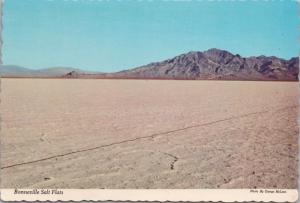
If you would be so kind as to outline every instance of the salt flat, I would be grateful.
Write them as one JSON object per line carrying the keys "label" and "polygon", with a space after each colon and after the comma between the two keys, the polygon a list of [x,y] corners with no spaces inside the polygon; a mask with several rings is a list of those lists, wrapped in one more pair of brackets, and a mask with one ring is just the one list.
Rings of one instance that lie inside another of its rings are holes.
{"label": "salt flat", "polygon": [[2,126],[1,145],[1,188],[156,188],[297,188],[297,168],[298,128],[297,124],[298,104],[298,82],[214,81],[132,80],[27,79],[1,79],[1,108]]}

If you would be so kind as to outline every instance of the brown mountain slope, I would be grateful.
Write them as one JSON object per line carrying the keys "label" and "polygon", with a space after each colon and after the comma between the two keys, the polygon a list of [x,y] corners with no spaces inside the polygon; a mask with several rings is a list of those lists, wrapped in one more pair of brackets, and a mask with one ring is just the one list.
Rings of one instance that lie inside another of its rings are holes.
{"label": "brown mountain slope", "polygon": [[225,79],[248,80],[298,80],[299,64],[299,59],[295,57],[288,60],[281,59],[273,56],[269,57],[264,56],[243,58],[239,55],[234,55],[228,51],[216,49],[210,49],[203,52],[189,52],[164,61],[150,64],[136,68],[115,73],[105,75],[106,77],[129,78],[151,78],[174,79]]}

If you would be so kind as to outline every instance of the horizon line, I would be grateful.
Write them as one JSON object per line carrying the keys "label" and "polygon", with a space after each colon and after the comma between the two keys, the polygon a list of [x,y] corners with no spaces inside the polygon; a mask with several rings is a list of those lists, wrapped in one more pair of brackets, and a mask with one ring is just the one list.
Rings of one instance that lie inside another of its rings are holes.
{"label": "horizon line", "polygon": [[199,51],[200,50],[197,51],[193,50],[179,54],[175,55],[175,56],[160,60],[145,63],[141,65],[129,67],[110,72],[97,70],[93,69],[94,70],[78,67],[79,66],[75,66],[65,65],[67,66],[61,65],[56,65],[39,68],[34,68],[21,65],[17,64],[6,64],[4,63],[0,64],[0,66],[18,66],[18,67],[36,71],[41,70],[59,68],[66,68],[84,70],[90,72],[94,72],[111,73],[137,68],[151,64],[161,62],[170,59],[172,59],[179,56],[191,53],[201,53],[206,52],[213,49],[221,51],[225,51],[235,56],[237,56],[237,55],[242,58],[261,57],[267,57],[269,58],[274,57],[283,60],[287,61],[292,59],[295,58],[299,58],[300,56],[300,52],[298,56],[293,56],[288,58],[276,56],[274,55],[266,55],[262,54],[258,55],[245,56],[238,54],[233,53],[230,51],[224,49],[214,48],[210,48],[205,50]]}

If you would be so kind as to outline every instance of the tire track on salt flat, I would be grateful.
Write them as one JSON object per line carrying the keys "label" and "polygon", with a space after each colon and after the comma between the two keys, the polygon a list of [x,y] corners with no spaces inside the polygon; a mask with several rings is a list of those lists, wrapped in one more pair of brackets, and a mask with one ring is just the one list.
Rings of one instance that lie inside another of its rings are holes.
{"label": "tire track on salt flat", "polygon": [[218,123],[235,119],[238,119],[254,115],[267,113],[270,112],[274,111],[274,112],[298,107],[298,105],[293,105],[295,106],[289,106],[275,110],[267,110],[256,112],[249,113],[237,116],[234,116],[210,122],[194,125],[169,131],[162,132],[149,135],[121,141],[108,144],[94,147],[93,148],[83,149],[67,153],[56,155],[35,160],[26,162],[19,163],[1,167],[1,170],[24,165],[40,162],[52,159],[63,157],[74,154],[87,152],[90,151],[99,149],[116,145],[124,144],[125,143],[132,142],[143,139],[152,138],[169,134],[176,132],[184,131],[184,130],[205,126],[212,125]]}

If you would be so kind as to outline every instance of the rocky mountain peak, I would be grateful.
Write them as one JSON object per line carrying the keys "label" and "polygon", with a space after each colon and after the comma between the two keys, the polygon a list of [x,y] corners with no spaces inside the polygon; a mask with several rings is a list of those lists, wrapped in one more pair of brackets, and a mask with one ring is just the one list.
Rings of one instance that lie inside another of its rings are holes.
{"label": "rocky mountain peak", "polygon": [[234,55],[228,51],[214,48],[202,52],[198,51],[193,51],[159,62],[152,63],[147,65],[124,71],[118,73],[110,74],[110,76],[136,78],[161,78],[168,79],[166,78],[185,79],[215,79],[238,80],[298,80],[299,64],[299,58],[294,58],[287,60],[272,56],[242,57],[238,54]]}

